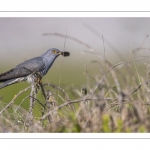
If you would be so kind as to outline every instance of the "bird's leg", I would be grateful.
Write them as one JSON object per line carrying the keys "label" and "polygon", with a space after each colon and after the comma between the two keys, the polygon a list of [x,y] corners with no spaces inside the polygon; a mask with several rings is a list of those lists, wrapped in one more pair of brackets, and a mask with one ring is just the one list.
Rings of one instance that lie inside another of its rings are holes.
{"label": "bird's leg", "polygon": [[[35,77],[35,81],[34,82],[38,83],[36,84],[37,88],[36,91],[39,89],[39,85],[38,87],[39,83],[43,82],[41,81],[42,77],[40,73],[41,72],[36,71],[32,72],[30,69],[23,67],[24,69],[28,70],[31,74],[32,75]],[[38,92],[36,92],[36,93],[37,93]]]}
{"label": "bird's leg", "polygon": [[34,74],[36,77],[35,81],[37,84],[37,86],[40,86],[42,91],[42,95],[43,94],[45,99],[46,99],[46,95],[44,89],[42,82],[42,77],[40,73],[39,72],[35,72]]}
{"label": "bird's leg", "polygon": [[[45,92],[42,82],[42,77],[40,73],[41,72],[36,71],[38,72],[35,72],[33,73],[35,78],[36,85],[38,89],[41,88],[42,93],[45,99],[45,102],[47,98]],[[43,116],[46,110],[46,101],[44,105],[43,104],[44,108],[42,112],[42,116]]]}
{"label": "bird's leg", "polygon": [[[41,74],[38,71],[33,73],[34,74],[35,80],[34,80],[36,84],[37,90],[42,86],[42,77]],[[43,93],[43,90],[42,90],[42,93]],[[44,95],[44,94],[43,95]],[[45,96],[44,97],[45,97]]]}
{"label": "bird's leg", "polygon": [[42,81],[42,77],[40,73],[41,72],[36,71],[31,74],[33,74],[35,78],[35,82],[38,84],[40,84],[41,81],[42,83],[41,79]]}

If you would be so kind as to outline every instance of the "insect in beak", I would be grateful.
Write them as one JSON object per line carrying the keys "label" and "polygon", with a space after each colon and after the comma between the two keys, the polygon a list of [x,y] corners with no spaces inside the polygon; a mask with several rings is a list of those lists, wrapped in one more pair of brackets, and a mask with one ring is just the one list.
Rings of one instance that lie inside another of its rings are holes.
{"label": "insect in beak", "polygon": [[60,55],[63,55],[65,57],[70,56],[70,53],[65,51],[60,53],[62,54]]}

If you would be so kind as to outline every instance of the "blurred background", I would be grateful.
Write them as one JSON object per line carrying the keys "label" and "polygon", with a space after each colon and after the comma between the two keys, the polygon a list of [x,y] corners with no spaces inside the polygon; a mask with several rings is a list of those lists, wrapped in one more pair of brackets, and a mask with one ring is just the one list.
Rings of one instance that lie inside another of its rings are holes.
{"label": "blurred background", "polygon": [[[148,48],[150,47],[150,40],[148,37],[145,43],[144,40],[150,32],[150,18],[83,18],[49,18],[45,17],[31,18],[17,18],[17,17],[6,18],[0,18],[0,73],[4,72],[22,62],[33,57],[39,56],[49,49],[53,47],[70,52],[70,57],[65,57],[59,56],[56,60],[54,64],[48,73],[43,79],[44,82],[49,82],[58,85],[61,83],[64,87],[75,85],[77,87],[86,84],[86,79],[84,73],[87,65],[91,60],[100,59],[95,56],[87,53],[84,51],[89,51],[92,49],[96,50],[104,56],[104,48],[105,50],[105,55],[106,59],[111,60],[115,62],[119,61],[128,60],[131,50],[139,47],[144,42],[144,46]],[[6,99],[9,101],[15,93],[27,86],[27,83],[19,83],[19,84],[10,86],[0,90],[0,96],[4,96],[4,100]],[[11,90],[13,95],[10,94],[6,95],[6,93]],[[56,33],[49,35],[42,35],[45,33]],[[65,38],[65,36],[69,36],[69,38]]]}
{"label": "blurred background", "polygon": [[[45,18],[47,17],[39,18],[27,18],[0,18],[0,49],[1,55],[0,60],[1,64],[7,64],[9,63],[13,65],[19,63],[19,62],[41,54],[50,48],[55,47],[61,50],[64,50],[64,44],[65,38],[54,36],[43,36],[42,33],[58,33],[70,36],[75,38],[87,44],[93,48],[103,53],[104,48],[103,45],[102,34],[104,39],[106,54],[108,57],[113,54],[115,55],[114,50],[118,51],[123,54],[124,53],[128,53],[132,49],[139,47],[142,43],[145,38],[150,32],[150,18],[89,18]],[[86,50],[88,48],[72,40],[67,39],[65,44],[65,50],[69,51],[72,55],[71,54],[72,59],[76,59],[80,57],[82,51]],[[146,46],[150,46],[150,42],[146,42]]]}

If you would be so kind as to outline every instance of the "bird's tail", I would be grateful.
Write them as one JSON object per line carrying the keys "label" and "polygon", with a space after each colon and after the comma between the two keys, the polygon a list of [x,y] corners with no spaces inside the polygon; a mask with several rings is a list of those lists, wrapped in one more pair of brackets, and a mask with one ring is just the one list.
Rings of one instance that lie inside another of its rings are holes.
{"label": "bird's tail", "polygon": [[23,77],[22,77],[20,78],[19,78],[8,80],[4,82],[0,85],[0,89],[4,88],[4,87],[17,83],[27,80]]}

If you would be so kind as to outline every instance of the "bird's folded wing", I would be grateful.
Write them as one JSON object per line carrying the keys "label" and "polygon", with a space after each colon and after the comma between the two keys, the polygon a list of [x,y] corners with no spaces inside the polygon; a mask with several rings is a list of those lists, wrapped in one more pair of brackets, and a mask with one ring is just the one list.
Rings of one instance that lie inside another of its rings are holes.
{"label": "bird's folded wing", "polygon": [[14,68],[8,71],[1,74],[0,75],[0,82],[3,82],[8,80],[17,78],[21,77],[26,76],[34,72],[43,70],[45,67],[45,61],[43,57],[35,57],[37,58],[33,58],[22,63],[18,65]]}

